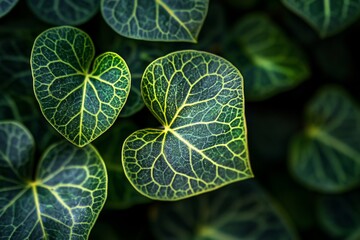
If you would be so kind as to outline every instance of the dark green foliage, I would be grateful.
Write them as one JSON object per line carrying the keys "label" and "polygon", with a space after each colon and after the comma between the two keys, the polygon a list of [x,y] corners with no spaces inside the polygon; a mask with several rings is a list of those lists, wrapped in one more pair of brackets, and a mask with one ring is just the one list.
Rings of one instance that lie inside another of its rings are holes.
{"label": "dark green foliage", "polygon": [[151,0],[0,0],[0,239],[218,239],[337,239],[360,240],[360,135],[359,84],[360,0]]}

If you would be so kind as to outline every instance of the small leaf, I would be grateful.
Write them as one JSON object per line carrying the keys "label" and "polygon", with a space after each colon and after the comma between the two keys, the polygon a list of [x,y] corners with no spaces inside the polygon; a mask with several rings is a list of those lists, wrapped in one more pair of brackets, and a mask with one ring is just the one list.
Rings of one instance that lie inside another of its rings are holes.
{"label": "small leaf", "polygon": [[31,64],[34,80],[34,91],[43,113],[46,118],[64,137],[77,146],[84,146],[92,141],[108,129],[115,121],[121,109],[124,105],[130,90],[130,72],[124,60],[117,53],[106,52],[97,57],[93,64],[93,70],[89,73],[90,65],[94,55],[94,46],[89,36],[79,29],[65,26],[49,29],[39,35],[34,44],[31,59]]}
{"label": "small leaf", "polygon": [[141,84],[141,89],[145,104],[164,127],[163,129],[145,129],[136,131],[127,138],[123,146],[123,163],[126,175],[137,190],[151,198],[165,200],[175,200],[188,197],[218,188],[232,182],[246,179],[253,176],[249,165],[244,112],[243,82],[241,74],[231,63],[220,57],[209,53],[191,50],[187,50],[172,53],[156,60],[150,64],[144,72]]}
{"label": "small leaf", "polygon": [[266,16],[261,14],[253,14],[245,17],[238,23],[227,41],[224,54],[226,58],[230,59],[241,71],[245,79],[245,94],[248,100],[262,100],[270,97],[276,94],[293,88],[306,79],[309,75],[309,68],[306,60],[302,54],[300,49]]}
{"label": "small leaf", "polygon": [[296,178],[308,186],[322,192],[335,192],[344,191],[359,185],[360,179],[360,109],[349,97],[346,93],[335,87],[330,87],[324,89],[311,101],[306,110],[307,124],[305,131],[297,136],[293,141],[291,146],[290,167]]}
{"label": "small leaf", "polygon": [[32,178],[33,155],[34,143],[32,137],[25,127],[15,122],[1,122],[0,127],[0,177],[1,181],[0,190],[0,236],[5,239],[86,239],[99,214],[105,202],[107,189],[107,178],[105,166],[97,151],[90,145],[83,148],[78,148],[66,142],[61,142],[50,147],[39,162],[34,182]]}
{"label": "small leaf", "polygon": [[162,205],[153,212],[153,230],[157,238],[155,239],[171,239],[186,240],[190,239],[205,240],[215,240],[226,239],[230,240],[241,239],[263,240],[264,239],[296,239],[289,225],[271,200],[255,182],[251,181],[248,181],[228,186],[218,191],[187,200]]}
{"label": "small leaf", "polygon": [[334,0],[314,1],[292,0],[282,0],[285,6],[286,6],[293,11],[298,15],[306,20],[313,28],[317,30],[321,37],[327,37],[335,34],[339,32],[359,18],[360,14],[360,0]]}
{"label": "small leaf", "polygon": [[333,239],[348,239],[347,237],[355,236],[360,230],[360,192],[359,191],[355,192],[349,193],[344,194],[336,195],[323,196],[318,203],[318,209],[317,207],[320,222],[326,232],[327,232],[335,238]]}
{"label": "small leaf", "polygon": [[[132,121],[126,121],[122,120],[119,124],[114,124],[111,129],[95,141],[94,143],[105,162],[108,174],[109,183],[108,186],[108,197],[104,208],[115,209],[119,209],[128,208],[134,205],[148,202],[151,200],[138,193],[131,185],[125,176],[123,167],[121,161],[121,149],[119,146],[123,145],[125,139],[134,131],[138,129]],[[108,144],[110,138],[112,144]]]}
{"label": "small leaf", "polygon": [[195,42],[205,19],[207,12],[209,0],[191,0],[183,1],[161,0],[150,1],[144,0],[103,0],[101,5],[103,17],[110,27],[119,34],[126,37],[137,39],[156,41],[180,41]]}
{"label": "small leaf", "polygon": [[0,0],[0,18],[4,16],[17,4],[18,0]]}
{"label": "small leaf", "polygon": [[79,25],[87,21],[95,15],[99,9],[99,0],[84,0],[80,1],[64,0],[27,0],[28,4],[30,8],[35,14],[39,18],[44,21],[51,24],[58,25]]}

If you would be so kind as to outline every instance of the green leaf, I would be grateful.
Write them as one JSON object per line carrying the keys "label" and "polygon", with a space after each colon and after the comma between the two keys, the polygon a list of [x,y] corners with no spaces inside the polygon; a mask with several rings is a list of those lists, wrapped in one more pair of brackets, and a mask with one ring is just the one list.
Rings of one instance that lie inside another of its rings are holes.
{"label": "green leaf", "polygon": [[[105,207],[111,209],[119,209],[128,208],[134,205],[149,202],[149,199],[140,194],[133,188],[125,176],[121,161],[121,148],[118,146],[122,146],[125,139],[133,132],[138,129],[132,121],[127,121],[121,120],[118,124],[116,123],[112,126],[111,130],[107,132],[95,141],[94,143],[105,162],[108,174],[109,181],[108,188],[108,196]],[[112,144],[108,144],[110,138]]]}
{"label": "green leaf", "polygon": [[27,0],[28,4],[30,8],[35,14],[39,18],[44,21],[51,24],[58,25],[79,25],[86,22],[96,14],[100,7],[99,0],[84,0],[80,1],[64,0]]}
{"label": "green leaf", "polygon": [[93,70],[89,72],[90,65],[94,55],[94,47],[89,35],[76,28],[65,26],[52,28],[39,35],[34,44],[31,59],[31,65],[34,81],[34,91],[43,113],[46,118],[64,137],[77,146],[84,146],[92,141],[108,129],[115,121],[121,109],[124,105],[130,90],[130,72],[125,62],[117,53],[107,52],[102,54],[96,58],[93,64]]}
{"label": "green leaf", "polygon": [[78,148],[66,142],[62,142],[52,145],[45,153],[39,163],[34,180],[32,180],[34,140],[26,128],[15,122],[1,122],[0,127],[0,177],[1,181],[0,190],[0,236],[5,239],[86,239],[99,214],[105,202],[107,189],[107,178],[105,166],[100,156],[92,146]]}
{"label": "green leaf", "polygon": [[182,1],[160,0],[151,1],[137,0],[136,1],[130,0],[102,0],[101,5],[103,17],[110,27],[120,35],[131,38],[154,41],[180,41],[195,42],[205,19],[207,12],[209,0],[192,0]]}
{"label": "green leaf", "polygon": [[0,0],[0,18],[4,16],[17,4],[18,0]]}
{"label": "green leaf", "polygon": [[252,177],[248,156],[244,110],[243,81],[241,74],[232,64],[220,57],[209,53],[191,50],[186,50],[172,53],[156,60],[150,64],[144,72],[141,84],[142,95],[146,105],[164,127],[160,129],[145,129],[136,131],[127,138],[123,146],[123,163],[126,175],[135,188],[143,194],[151,198],[165,200],[177,200],[213,190],[230,183]]}
{"label": "green leaf", "polygon": [[345,92],[335,87],[328,87],[319,92],[317,96],[310,102],[306,110],[306,118],[307,122],[305,131],[297,136],[293,141],[291,146],[290,167],[293,173],[298,180],[310,187],[319,191],[326,192],[338,192],[347,190],[360,184],[360,114],[360,109],[349,97]]}
{"label": "green leaf", "polygon": [[327,232],[336,239],[345,239],[348,237],[355,236],[360,229],[360,191],[355,192],[345,194],[335,195],[330,195],[321,197],[318,203],[318,214],[320,223],[326,232]]}
{"label": "green leaf", "polygon": [[29,64],[29,58],[31,50],[31,45],[25,41],[16,39],[2,39],[0,42],[0,76],[3,78],[0,82],[0,86],[1,90],[9,92],[14,92],[14,88],[17,94],[27,94],[25,95],[33,94],[32,85],[32,79],[31,72]]}
{"label": "green leaf", "polygon": [[284,5],[301,17],[306,21],[315,29],[316,29],[321,37],[327,37],[335,34],[339,32],[359,18],[360,14],[360,0],[332,0],[314,1],[292,0],[282,0]]}
{"label": "green leaf", "polygon": [[224,56],[233,62],[241,71],[245,79],[245,94],[248,100],[262,100],[270,97],[276,94],[293,88],[306,79],[309,75],[309,68],[306,60],[300,50],[267,16],[260,14],[252,14],[245,17],[236,25],[227,41]]}
{"label": "green leaf", "polygon": [[214,192],[194,198],[168,204],[161,205],[153,215],[154,219],[152,228],[156,235],[157,239],[182,239],[213,240],[226,239],[230,240],[241,239],[295,239],[294,234],[290,228],[279,210],[275,205],[256,183],[257,182],[247,181],[239,184],[235,184]]}

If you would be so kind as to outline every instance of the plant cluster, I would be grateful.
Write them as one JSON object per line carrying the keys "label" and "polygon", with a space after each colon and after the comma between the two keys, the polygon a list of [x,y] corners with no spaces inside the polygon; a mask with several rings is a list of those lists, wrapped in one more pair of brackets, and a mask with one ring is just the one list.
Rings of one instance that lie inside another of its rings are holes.
{"label": "plant cluster", "polygon": [[0,235],[2,239],[103,239],[105,231],[108,239],[292,239],[304,238],[360,239],[360,111],[357,84],[356,57],[360,52],[358,47],[360,27],[360,0],[338,1],[262,0],[85,0],[81,1],[63,0],[0,0]]}

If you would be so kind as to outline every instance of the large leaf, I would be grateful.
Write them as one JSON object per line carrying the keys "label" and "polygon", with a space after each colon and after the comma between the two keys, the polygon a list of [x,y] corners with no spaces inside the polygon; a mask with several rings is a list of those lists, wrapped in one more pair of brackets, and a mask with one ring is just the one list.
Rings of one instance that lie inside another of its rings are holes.
{"label": "large leaf", "polygon": [[126,175],[137,190],[151,198],[165,200],[174,200],[188,197],[218,188],[232,182],[246,179],[252,177],[248,156],[244,110],[243,80],[241,74],[231,63],[220,57],[209,53],[190,50],[186,50],[169,54],[152,62],[144,72],[141,84],[142,95],[146,105],[164,127],[160,129],[145,129],[136,131],[127,138],[123,146],[123,163]]}
{"label": "large leaf", "polygon": [[335,87],[329,87],[323,89],[309,104],[306,111],[307,122],[305,131],[297,136],[292,143],[290,161],[290,167],[296,178],[310,187],[319,190],[317,191],[334,192],[343,191],[356,186],[360,184],[360,114],[360,109],[349,97],[346,93]]}
{"label": "large leaf", "polygon": [[[318,203],[318,213],[320,222],[323,226],[324,230],[337,239],[345,239],[345,237],[351,237],[359,234],[360,228],[360,191],[344,194],[323,196]],[[353,239],[359,239],[358,237]]]}
{"label": "large leaf", "polygon": [[310,25],[318,31],[321,37],[326,37],[337,33],[345,28],[353,22],[359,18],[360,14],[360,0],[325,0],[321,1],[287,0],[282,0],[283,4],[306,20]]}
{"label": "large leaf", "polygon": [[1,78],[0,85],[1,90],[6,90],[8,93],[16,91],[16,94],[27,94],[25,95],[33,94],[31,70],[29,64],[29,58],[31,51],[31,45],[25,41],[18,39],[9,38],[0,40],[0,74]]}
{"label": "large leaf", "polygon": [[0,18],[4,16],[17,4],[18,0],[0,0]]}
{"label": "large leaf", "polygon": [[106,22],[120,35],[136,39],[159,41],[182,41],[195,42],[205,19],[207,12],[209,0],[189,0],[185,1],[159,0],[152,1],[146,0],[102,0],[102,14]]}
{"label": "large leaf", "polygon": [[54,127],[58,131],[71,142],[78,146],[84,146],[96,138],[109,128],[115,121],[121,109],[124,105],[130,90],[130,72],[125,62],[117,53],[107,52],[102,54],[96,58],[93,64],[93,70],[89,72],[90,65],[94,55],[94,46],[89,36],[79,29],[65,26],[52,28],[39,35],[34,44],[31,59],[31,64],[34,80],[34,91],[43,113],[46,118]]}
{"label": "large leaf", "polygon": [[100,6],[100,0],[83,0],[79,1],[65,0],[27,0],[28,4],[33,12],[42,20],[51,24],[58,25],[78,25],[83,23],[87,21],[96,14]]}
{"label": "large leaf", "polygon": [[[130,121],[126,121],[121,119],[119,123],[115,123],[110,130],[100,137],[94,143],[105,162],[108,174],[109,181],[108,192],[108,197],[104,208],[119,209],[127,208],[134,205],[149,202],[150,199],[143,196],[133,188],[125,176],[121,160],[121,147],[125,139],[134,131],[138,129],[134,123]],[[112,144],[108,144],[110,138]]]}
{"label": "large leaf", "polygon": [[227,41],[224,56],[232,61],[241,71],[245,79],[245,93],[248,100],[262,100],[280,92],[285,91],[296,86],[308,77],[309,73],[309,68],[306,61],[299,48],[267,17],[261,14],[253,14],[245,17],[239,22],[231,32]]}
{"label": "large leaf", "polygon": [[15,122],[1,122],[0,127],[0,177],[1,181],[0,190],[0,236],[5,239],[86,239],[100,212],[106,199],[107,185],[107,178],[105,166],[100,156],[91,145],[84,148],[78,148],[66,142],[61,142],[50,147],[39,162],[34,181],[32,178],[33,156],[34,142],[29,132],[21,125]]}
{"label": "large leaf", "polygon": [[164,205],[161,205],[153,215],[154,219],[154,224],[153,229],[158,239],[175,239],[220,240],[251,239],[255,240],[276,239],[295,239],[294,234],[283,217],[270,199],[255,182],[247,181],[239,184],[232,185],[215,192],[187,200]]}

